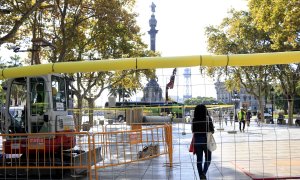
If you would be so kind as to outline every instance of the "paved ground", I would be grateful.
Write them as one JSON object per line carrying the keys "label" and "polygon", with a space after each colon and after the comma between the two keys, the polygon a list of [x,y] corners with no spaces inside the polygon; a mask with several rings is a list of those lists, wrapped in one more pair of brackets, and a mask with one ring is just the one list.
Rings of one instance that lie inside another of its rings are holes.
{"label": "paved ground", "polygon": [[[234,130],[234,125],[223,126],[218,123],[214,124],[217,130],[214,135],[218,145],[217,150],[213,152],[212,162],[207,175],[208,179],[214,180],[217,179],[282,179],[300,179],[300,129],[296,127],[281,126],[272,124],[265,124],[258,126],[253,120],[248,128],[247,126],[244,133],[238,132],[234,135],[227,132]],[[173,125],[173,145],[174,149],[173,160],[174,164],[172,168],[167,164],[168,158],[164,155],[154,159],[121,166],[106,168],[98,171],[98,179],[114,179],[118,180],[149,179],[154,179],[187,180],[198,179],[196,165],[196,157],[187,151],[192,136],[189,124],[177,123]],[[238,123],[236,123],[236,130],[238,130]]]}
{"label": "paved ground", "polygon": [[[246,126],[244,133],[238,131],[236,134],[227,133],[238,129],[238,123],[235,123],[235,127],[229,123],[228,125],[215,123],[215,132],[214,136],[217,143],[217,150],[213,152],[211,165],[207,174],[207,178],[211,180],[217,180],[222,179],[227,180],[245,180],[252,179],[257,180],[264,179],[269,180],[274,179],[300,179],[300,128],[295,126],[291,127],[285,125],[267,124],[259,126],[252,120],[249,127]],[[199,179],[197,175],[196,161],[196,157],[187,151],[192,137],[191,128],[191,124],[173,123],[173,168],[168,165],[169,160],[166,154],[146,161],[141,161],[134,163],[101,169],[97,173],[98,179],[103,180],[148,180],[152,179],[161,180],[194,180]],[[75,178],[66,178],[72,180],[76,179],[85,180],[89,178],[85,177],[77,177]],[[92,179],[96,179],[95,174]]]}

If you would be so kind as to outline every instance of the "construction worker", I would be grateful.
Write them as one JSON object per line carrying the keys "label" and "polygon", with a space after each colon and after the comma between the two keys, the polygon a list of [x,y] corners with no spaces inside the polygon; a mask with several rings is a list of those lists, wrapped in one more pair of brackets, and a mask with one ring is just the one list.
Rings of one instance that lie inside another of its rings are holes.
{"label": "construction worker", "polygon": [[[239,126],[240,132],[244,132],[245,126],[246,115],[246,111],[243,107],[238,113]],[[242,130],[241,125],[243,122],[243,128]]]}

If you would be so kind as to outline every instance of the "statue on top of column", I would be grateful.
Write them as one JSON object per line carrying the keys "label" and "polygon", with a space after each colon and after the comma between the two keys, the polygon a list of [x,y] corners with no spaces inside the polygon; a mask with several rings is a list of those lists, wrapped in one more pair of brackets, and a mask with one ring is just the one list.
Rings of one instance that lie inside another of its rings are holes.
{"label": "statue on top of column", "polygon": [[151,8],[151,10],[154,14],[156,6],[152,1]]}

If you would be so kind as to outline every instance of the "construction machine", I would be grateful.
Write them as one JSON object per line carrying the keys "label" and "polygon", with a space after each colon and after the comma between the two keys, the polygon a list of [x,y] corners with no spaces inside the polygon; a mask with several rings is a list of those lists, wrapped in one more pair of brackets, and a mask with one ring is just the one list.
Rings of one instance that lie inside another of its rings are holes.
{"label": "construction machine", "polygon": [[[30,176],[34,174],[44,175],[48,177],[55,176],[60,176],[67,174],[77,175],[86,173],[86,169],[77,169],[73,167],[87,165],[88,162],[91,167],[94,161],[88,161],[88,157],[97,156],[92,159],[102,160],[100,153],[101,147],[86,147],[85,149],[77,146],[78,142],[78,137],[76,133],[73,116],[68,114],[69,98],[70,93],[68,89],[68,83],[67,78],[59,74],[48,74],[36,77],[24,77],[9,79],[3,87],[5,94],[6,92],[5,105],[1,111],[1,134],[3,147],[0,162],[0,176],[5,176],[9,175],[18,177],[21,175]],[[22,111],[16,115],[12,114],[10,109],[17,106],[22,107]],[[25,166],[34,168],[21,168]],[[90,152],[93,148],[93,153]],[[53,167],[53,169],[46,168]]]}
{"label": "construction machine", "polygon": [[173,71],[172,76],[171,74],[170,81],[167,83],[166,88],[166,102],[167,104],[169,100],[168,97],[169,99],[168,95],[168,91],[169,89],[173,89],[174,85],[175,78],[176,74],[177,68],[174,68]]}

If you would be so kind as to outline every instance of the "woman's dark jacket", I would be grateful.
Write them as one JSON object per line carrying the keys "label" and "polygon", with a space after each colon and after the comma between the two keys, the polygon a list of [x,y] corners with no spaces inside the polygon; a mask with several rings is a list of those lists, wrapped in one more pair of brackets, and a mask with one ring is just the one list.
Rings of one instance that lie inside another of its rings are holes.
{"label": "woman's dark jacket", "polygon": [[208,116],[207,118],[201,119],[195,120],[197,119],[193,119],[192,130],[193,134],[194,132],[195,144],[205,144],[206,146],[207,140],[207,132],[211,132],[214,133],[214,127],[212,121],[212,119]]}
{"label": "woman's dark jacket", "polygon": [[214,128],[211,117],[208,116],[207,118],[203,119],[195,120],[194,118],[192,126],[192,132],[195,133],[200,134],[204,134],[206,137],[206,132],[214,132]]}

